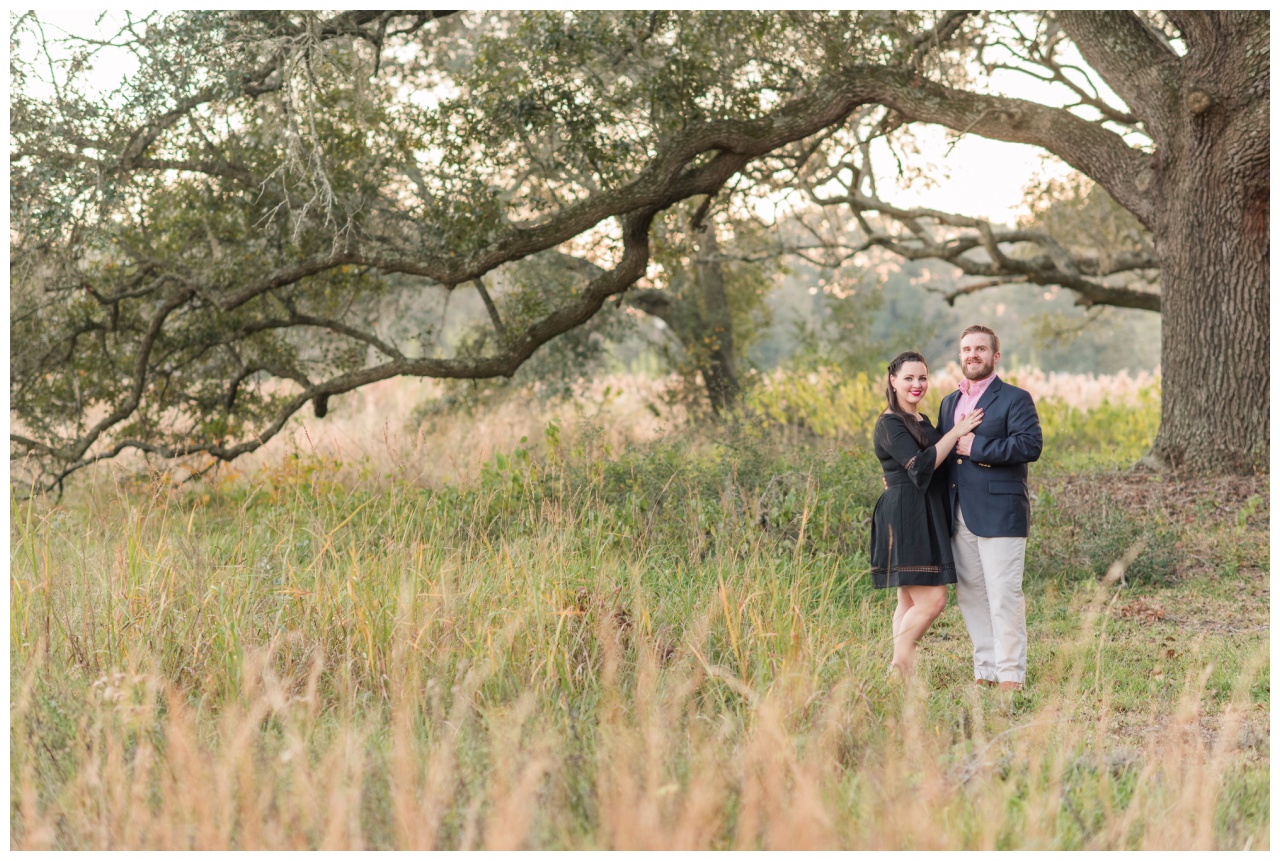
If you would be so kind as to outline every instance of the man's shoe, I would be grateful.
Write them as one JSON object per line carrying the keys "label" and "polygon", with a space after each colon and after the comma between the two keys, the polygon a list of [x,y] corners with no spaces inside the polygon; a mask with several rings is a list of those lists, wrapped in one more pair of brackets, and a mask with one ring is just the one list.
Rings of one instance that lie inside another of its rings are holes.
{"label": "man's shoe", "polygon": [[1023,683],[1008,681],[1003,681],[999,683],[999,688],[1003,691],[1020,691],[1023,687]]}

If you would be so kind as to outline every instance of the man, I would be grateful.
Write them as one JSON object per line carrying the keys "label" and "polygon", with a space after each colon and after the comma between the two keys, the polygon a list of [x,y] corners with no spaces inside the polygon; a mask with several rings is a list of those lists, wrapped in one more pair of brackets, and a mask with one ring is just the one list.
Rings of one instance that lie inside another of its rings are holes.
{"label": "man", "polygon": [[984,410],[981,424],[971,433],[960,438],[952,455],[947,458],[945,473],[954,521],[952,545],[957,572],[956,601],[973,642],[975,683],[1010,690],[1022,689],[1026,674],[1027,639],[1022,582],[1030,511],[1027,464],[1040,458],[1043,442],[1036,407],[1028,392],[1003,382],[994,372],[1000,357],[998,338],[990,328],[974,324],[962,332],[959,361],[965,378],[957,391],[944,398],[940,409],[939,428],[944,434],[975,407]]}

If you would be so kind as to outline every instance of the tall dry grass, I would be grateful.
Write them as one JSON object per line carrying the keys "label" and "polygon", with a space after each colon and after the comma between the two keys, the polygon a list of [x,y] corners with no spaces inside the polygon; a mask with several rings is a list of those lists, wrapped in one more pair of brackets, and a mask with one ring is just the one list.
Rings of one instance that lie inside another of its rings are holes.
{"label": "tall dry grass", "polygon": [[[409,624],[393,664],[385,712],[368,711],[350,694],[324,707],[316,693],[322,662],[300,679],[274,675],[272,648],[247,656],[244,688],[211,721],[155,672],[113,674],[92,690],[71,779],[44,798],[35,781],[32,749],[16,744],[11,848],[175,849],[550,848],[641,849],[1182,849],[1223,849],[1215,828],[1226,773],[1237,766],[1233,741],[1251,704],[1238,698],[1228,706],[1212,740],[1202,730],[1205,673],[1186,679],[1175,716],[1128,757],[1114,753],[1107,701],[1084,693],[1077,678],[1006,730],[994,731],[980,689],[960,692],[959,711],[971,719],[963,744],[928,718],[929,679],[919,677],[902,690],[885,690],[873,680],[880,663],[853,663],[833,686],[816,685],[804,665],[815,657],[800,647],[791,665],[763,690],[744,684],[726,668],[702,662],[692,642],[668,665],[643,635],[620,647],[617,628],[602,624],[593,634],[602,645],[598,707],[575,720],[589,724],[595,750],[579,745],[571,717],[568,732],[547,725],[545,694],[534,688],[504,704],[487,703],[480,692],[498,666],[476,664],[444,691],[421,678],[410,659],[413,641],[428,633]],[[17,739],[30,731],[31,677],[18,694],[12,720]],[[742,701],[716,715],[698,703],[709,687]],[[1243,848],[1267,848],[1270,836],[1264,827],[1244,837]],[[478,755],[483,767],[463,764]]]}
{"label": "tall dry grass", "polygon": [[[1267,677],[1267,648],[1207,650],[1188,659],[1186,677],[1168,682],[1142,728],[1112,706],[1132,672],[1107,639],[1115,617],[1115,577],[1061,598],[1082,621],[1072,635],[1034,642],[1035,690],[1031,696],[998,694],[966,684],[964,644],[953,636],[926,642],[919,675],[903,688],[886,681],[889,613],[884,597],[847,588],[841,561],[794,550],[780,556],[762,539],[698,562],[669,565],[652,544],[624,548],[595,488],[569,489],[571,503],[513,513],[519,528],[493,532],[482,527],[506,488],[463,499],[392,489],[359,501],[346,500],[321,470],[291,486],[255,518],[253,497],[190,507],[158,483],[150,497],[120,496],[112,513],[79,522],[65,511],[19,507],[11,588],[15,678],[11,724],[11,847],[109,849],[521,848],[710,849],[1264,848],[1270,844],[1265,822],[1222,827],[1229,777],[1258,767],[1241,735],[1257,728],[1250,687]],[[1206,690],[1212,663],[1227,659],[1239,681],[1224,704]]]}
{"label": "tall dry grass", "polygon": [[[299,418],[294,451],[264,451],[253,468],[202,487],[174,487],[171,481],[85,483],[72,502],[15,501],[11,521],[11,849],[511,849],[1267,848],[1267,643],[1252,637],[1208,636],[1172,647],[1120,616],[1118,582],[1064,569],[1032,595],[1031,685],[1025,694],[999,694],[970,685],[968,642],[952,608],[923,644],[919,675],[903,688],[888,683],[889,600],[860,580],[866,556],[853,537],[876,491],[874,458],[830,453],[832,435],[803,446],[795,442],[877,406],[874,380],[777,380],[753,396],[757,418],[778,407],[783,430],[690,445],[650,444],[684,420],[646,407],[660,392],[626,380],[586,393],[577,407],[517,399],[478,419],[438,418],[433,430],[409,433],[402,422],[424,393],[403,382],[377,387],[320,423]],[[1117,414],[1097,407],[1108,428],[1072,412],[1072,434],[1101,440]],[[545,443],[545,456],[508,457],[524,437]],[[1040,541],[1071,540],[1065,526]],[[1135,440],[1147,425],[1129,416]]]}

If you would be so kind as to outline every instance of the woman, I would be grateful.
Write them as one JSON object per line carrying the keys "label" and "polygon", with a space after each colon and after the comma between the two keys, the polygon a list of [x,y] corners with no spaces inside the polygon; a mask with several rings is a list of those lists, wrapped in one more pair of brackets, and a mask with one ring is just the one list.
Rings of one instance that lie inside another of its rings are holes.
{"label": "woman", "polygon": [[975,410],[942,435],[918,409],[928,389],[928,368],[923,356],[910,350],[895,357],[888,367],[887,408],[878,419],[874,431],[874,449],[883,469],[886,489],[876,504],[872,519],[871,558],[873,585],[877,588],[897,587],[898,602],[893,618],[894,652],[889,674],[908,675],[914,662],[916,644],[946,605],[946,585],[957,583],[950,542],[951,519],[945,483],[938,470],[959,439],[981,423],[982,410]]}

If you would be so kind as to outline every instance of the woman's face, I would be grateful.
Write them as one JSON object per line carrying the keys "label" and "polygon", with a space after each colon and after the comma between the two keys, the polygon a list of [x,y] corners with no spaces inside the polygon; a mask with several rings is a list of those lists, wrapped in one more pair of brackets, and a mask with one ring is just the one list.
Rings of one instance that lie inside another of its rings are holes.
{"label": "woman's face", "polygon": [[928,390],[928,370],[926,365],[922,362],[907,361],[901,366],[897,374],[891,377],[891,383],[901,406],[917,406]]}

